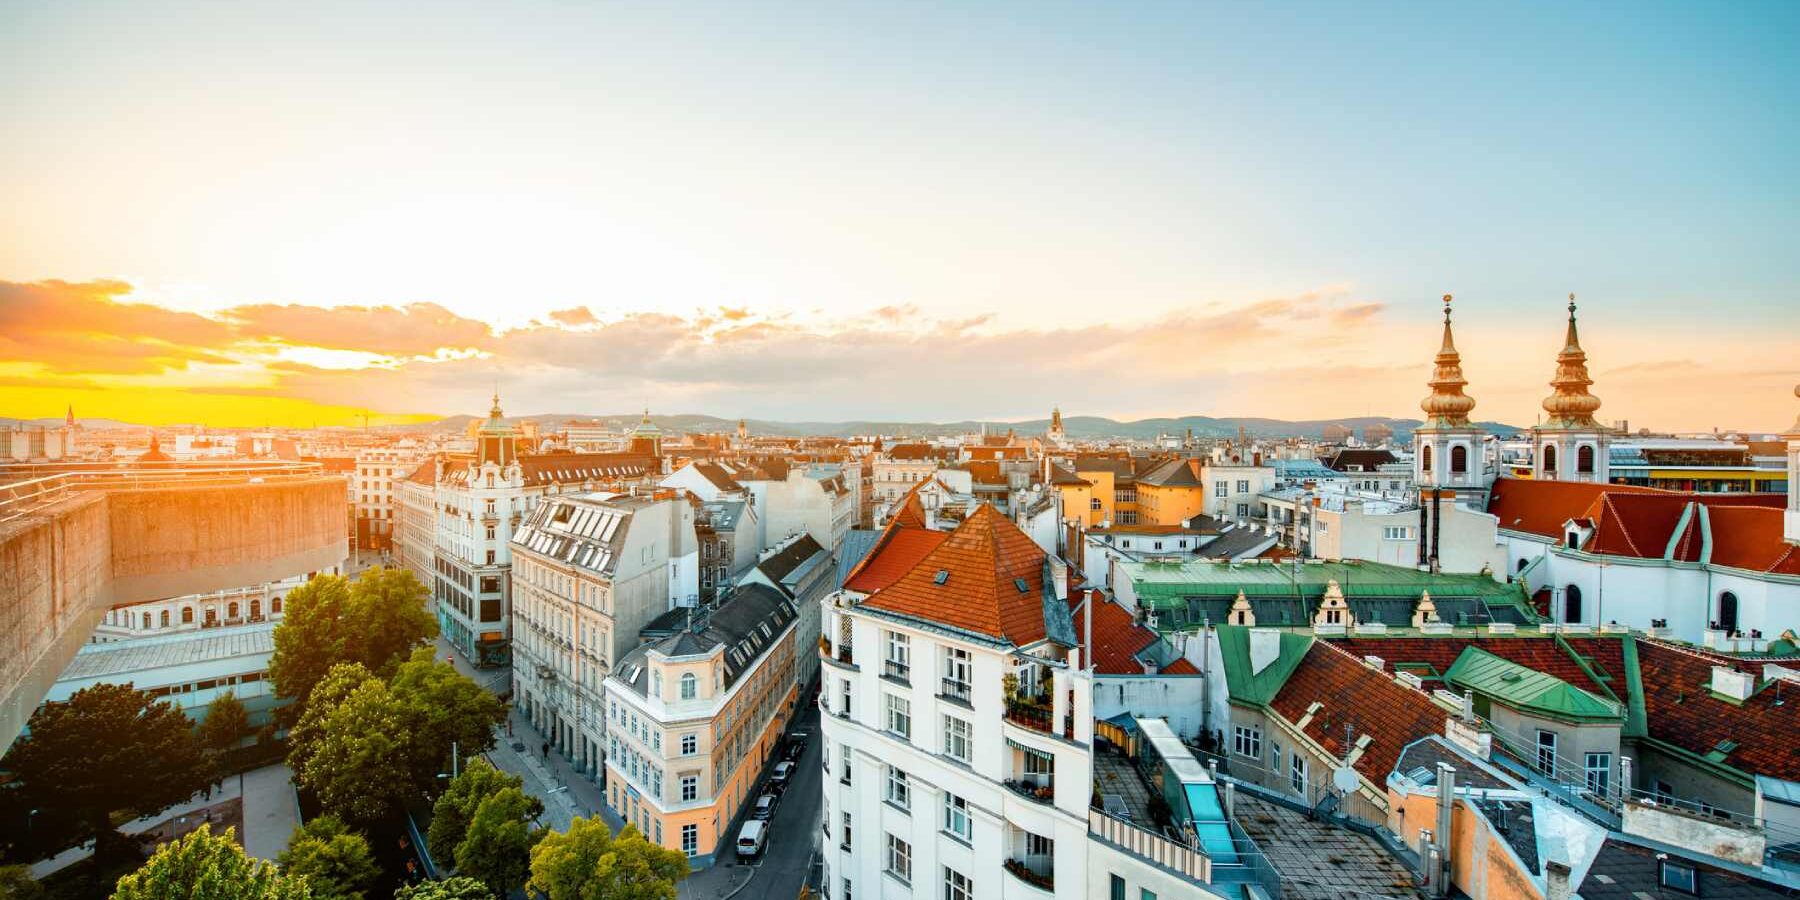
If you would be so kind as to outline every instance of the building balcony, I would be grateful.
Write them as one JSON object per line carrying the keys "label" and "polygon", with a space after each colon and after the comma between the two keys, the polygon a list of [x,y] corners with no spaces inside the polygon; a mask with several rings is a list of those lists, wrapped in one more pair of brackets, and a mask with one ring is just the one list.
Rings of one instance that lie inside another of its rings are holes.
{"label": "building balcony", "polygon": [[972,702],[972,686],[967,682],[944,677],[941,683],[940,697],[967,705]]}
{"label": "building balcony", "polygon": [[1054,858],[1049,856],[1021,856],[1006,859],[1003,863],[1003,867],[1009,875],[1037,889],[1048,892],[1054,892]]}
{"label": "building balcony", "polygon": [[1048,777],[1029,777],[1021,780],[1006,780],[1002,783],[1016,795],[1043,804],[1053,804],[1055,796],[1053,779]]}
{"label": "building balcony", "polygon": [[910,665],[891,659],[883,660],[883,667],[882,674],[883,678],[903,684],[910,685]]}

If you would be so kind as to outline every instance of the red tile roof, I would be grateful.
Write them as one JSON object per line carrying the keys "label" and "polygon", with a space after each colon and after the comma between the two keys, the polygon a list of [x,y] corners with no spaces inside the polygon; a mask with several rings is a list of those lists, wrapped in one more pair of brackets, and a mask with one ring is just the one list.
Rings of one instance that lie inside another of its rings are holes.
{"label": "red tile roof", "polygon": [[922,504],[918,496],[918,486],[914,486],[904,497],[892,517],[888,528],[927,528],[927,519]]}
{"label": "red tile roof", "polygon": [[[1138,623],[1130,611],[1116,602],[1106,599],[1099,591],[1089,591],[1089,601],[1092,605],[1092,632],[1090,652],[1095,672],[1104,675],[1145,675],[1145,665],[1136,658],[1137,654],[1160,639],[1156,632]],[[1085,612],[1072,608],[1077,633],[1083,633],[1088,626],[1084,623]],[[1080,602],[1079,592],[1071,602],[1073,608]]]}
{"label": "red tile roof", "polygon": [[1785,541],[1783,535],[1783,511],[1777,508],[1743,505],[1717,505],[1708,503],[1708,517],[1712,538],[1711,563],[1718,565],[1755,571],[1800,576],[1800,547]]}
{"label": "red tile roof", "polygon": [[1197,675],[1202,674],[1198,668],[1184,657],[1178,657],[1168,665],[1162,668],[1158,674],[1169,675]]}
{"label": "red tile roof", "polygon": [[1683,496],[1677,493],[1632,486],[1505,478],[1499,478],[1490,491],[1487,511],[1499,518],[1499,528],[1558,538],[1563,537],[1565,522],[1586,515],[1601,494],[1608,492],[1629,493],[1648,493],[1672,496]]}
{"label": "red tile roof", "polygon": [[1776,705],[1777,690],[1768,687],[1739,704],[1715,698],[1707,688],[1715,664],[1731,664],[1728,660],[1646,639],[1636,642],[1648,732],[1651,737],[1705,756],[1727,740],[1738,745],[1723,756],[1724,763],[1744,772],[1793,781],[1800,780],[1800,743],[1794,736],[1800,733],[1800,705],[1792,691],[1783,705]]}
{"label": "red tile roof", "polygon": [[[1613,676],[1610,682],[1597,682],[1586,674],[1573,656],[1563,649],[1553,636],[1473,637],[1452,635],[1437,637],[1362,637],[1330,639],[1332,644],[1359,658],[1370,655],[1383,658],[1385,671],[1394,672],[1397,664],[1427,663],[1440,674],[1446,672],[1467,647],[1474,646],[1500,657],[1561,679],[1571,685],[1604,696],[1609,688],[1622,697],[1625,691],[1622,669],[1607,666],[1607,672]],[[1618,638],[1589,638],[1592,643],[1610,643],[1617,656]],[[1414,669],[1414,673],[1429,680],[1429,676]]]}
{"label": "red tile roof", "polygon": [[861,561],[846,580],[844,589],[863,593],[872,593],[889,586],[912,569],[949,537],[949,533],[921,528],[908,528],[894,532],[881,540],[875,549]]}
{"label": "red tile roof", "polygon": [[1022,647],[1046,637],[1042,590],[1045,552],[990,504],[982,503],[961,525],[898,580],[868,596],[863,606],[907,615],[1005,640]]}
{"label": "red tile roof", "polygon": [[1344,756],[1345,724],[1350,726],[1352,742],[1367,734],[1372,739],[1353,766],[1363,777],[1382,785],[1404,747],[1415,740],[1443,732],[1447,713],[1421,692],[1400,684],[1384,673],[1373,670],[1344,651],[1322,641],[1315,641],[1271,702],[1272,708],[1291,723],[1299,723],[1314,702],[1323,704],[1303,731],[1333,756]]}

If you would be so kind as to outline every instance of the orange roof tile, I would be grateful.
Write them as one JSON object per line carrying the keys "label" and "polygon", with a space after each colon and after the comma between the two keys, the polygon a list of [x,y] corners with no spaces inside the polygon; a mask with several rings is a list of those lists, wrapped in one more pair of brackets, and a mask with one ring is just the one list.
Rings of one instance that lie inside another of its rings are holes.
{"label": "orange roof tile", "polygon": [[1780,702],[1775,688],[1766,688],[1739,704],[1714,697],[1706,686],[1711,681],[1713,665],[1734,665],[1730,660],[1649,640],[1638,640],[1637,651],[1648,735],[1704,756],[1715,751],[1725,740],[1737,744],[1723,756],[1725,763],[1744,772],[1793,781],[1800,780],[1800,742],[1792,738],[1800,729],[1800,703]]}
{"label": "orange roof tile", "polygon": [[894,531],[881,539],[874,550],[863,559],[845,581],[844,589],[867,594],[886,588],[915,567],[920,561],[949,537],[949,533],[921,528],[907,528]]}
{"label": "orange roof tile", "polygon": [[1402,685],[1324,641],[1315,641],[1271,702],[1271,707],[1291,723],[1299,723],[1314,702],[1323,704],[1303,730],[1329,753],[1342,758],[1347,724],[1354,741],[1366,735],[1372,739],[1353,766],[1364,777],[1381,785],[1406,745],[1419,738],[1442,733],[1447,713],[1421,692]]}
{"label": "orange roof tile", "polygon": [[1046,637],[1042,591],[1045,552],[990,504],[982,503],[961,525],[898,580],[868,596],[863,606],[920,618],[1025,646]]}
{"label": "orange roof tile", "polygon": [[[1130,611],[1116,602],[1105,599],[1099,591],[1089,591],[1089,601],[1092,605],[1092,634],[1089,652],[1095,671],[1105,675],[1140,675],[1145,673],[1145,668],[1135,655],[1159,639],[1156,632],[1138,623]],[[1085,632],[1084,612],[1074,611],[1074,623],[1078,634]]]}
{"label": "orange roof tile", "polygon": [[1680,497],[1678,493],[1633,486],[1499,478],[1490,491],[1487,511],[1499,518],[1499,528],[1558,538],[1563,537],[1565,524],[1571,519],[1583,517],[1602,495],[1607,492],[1655,494]]}
{"label": "orange roof tile", "polygon": [[1800,547],[1785,541],[1783,535],[1783,512],[1778,508],[1744,505],[1716,505],[1708,503],[1708,517],[1712,539],[1711,562],[1716,565],[1786,575],[1800,575]]}

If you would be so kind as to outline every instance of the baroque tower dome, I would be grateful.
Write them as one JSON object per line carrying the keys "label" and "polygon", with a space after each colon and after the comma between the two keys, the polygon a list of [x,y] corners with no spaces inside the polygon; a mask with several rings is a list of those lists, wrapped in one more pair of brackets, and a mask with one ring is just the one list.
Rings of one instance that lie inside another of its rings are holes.
{"label": "baroque tower dome", "polygon": [[1599,429],[1593,414],[1601,407],[1601,400],[1587,390],[1594,383],[1588,373],[1586,355],[1579,344],[1576,317],[1575,295],[1569,294],[1569,315],[1564,348],[1558,353],[1555,377],[1550,383],[1554,391],[1542,404],[1549,417],[1545,427],[1572,429]]}
{"label": "baroque tower dome", "polygon": [[1475,399],[1465,394],[1463,390],[1467,383],[1460,366],[1460,355],[1454,344],[1451,322],[1452,295],[1443,295],[1444,308],[1444,323],[1442,344],[1435,360],[1435,368],[1429,385],[1433,391],[1420,404],[1427,417],[1426,425],[1440,427],[1468,427],[1469,415],[1475,405]]}

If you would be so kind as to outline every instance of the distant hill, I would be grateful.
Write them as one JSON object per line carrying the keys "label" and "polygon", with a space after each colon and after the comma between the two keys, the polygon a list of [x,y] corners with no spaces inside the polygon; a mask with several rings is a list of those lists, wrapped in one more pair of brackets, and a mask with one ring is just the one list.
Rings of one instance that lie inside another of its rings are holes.
{"label": "distant hill", "polygon": [[[1109,438],[1152,439],[1160,435],[1184,435],[1189,427],[1200,437],[1228,437],[1237,434],[1240,424],[1252,437],[1321,437],[1327,425],[1344,425],[1360,435],[1365,425],[1384,424],[1393,429],[1397,439],[1408,439],[1421,420],[1369,417],[1292,421],[1266,418],[1187,416],[1124,421],[1092,416],[1065,416],[1064,429],[1073,438]],[[1050,420],[921,422],[864,420],[842,421],[786,421],[750,419],[747,423],[752,434],[842,437],[877,434],[928,438],[967,434],[980,431],[984,424],[990,433],[1001,434],[1011,429],[1024,436],[1046,433]],[[652,423],[669,432],[728,433],[736,430],[737,420],[697,414],[651,416]],[[519,417],[554,430],[570,420],[599,421],[620,429],[632,427],[641,420],[641,414],[605,415],[545,414]],[[421,427],[460,431],[477,418],[460,414],[420,426],[383,426],[390,430],[414,430]],[[1496,422],[1479,422],[1475,424],[1495,434],[1513,434],[1524,429]]]}
{"label": "distant hill", "polygon": [[[21,426],[30,427],[43,426],[53,428],[65,425],[65,417],[21,419],[0,416],[0,426],[16,427]],[[76,417],[77,424],[86,429],[101,429],[143,427],[132,423],[106,418],[98,418]]]}

